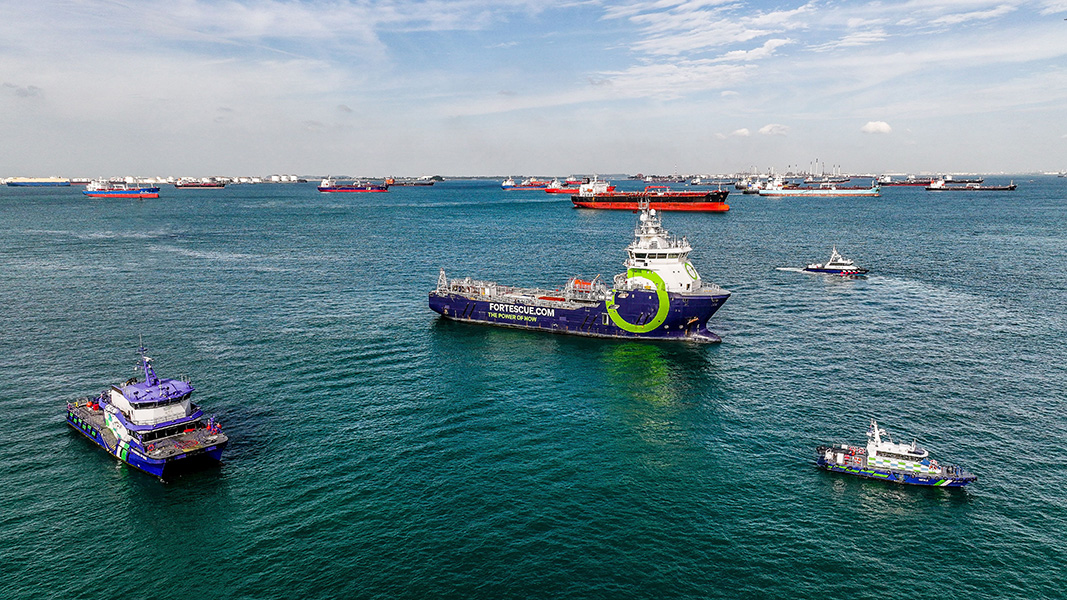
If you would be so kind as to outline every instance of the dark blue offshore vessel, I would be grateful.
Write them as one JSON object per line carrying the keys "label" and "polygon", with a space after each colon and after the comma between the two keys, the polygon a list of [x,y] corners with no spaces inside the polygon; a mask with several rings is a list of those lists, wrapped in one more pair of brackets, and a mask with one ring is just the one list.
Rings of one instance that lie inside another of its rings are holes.
{"label": "dark blue offshore vessel", "polygon": [[692,248],[686,238],[673,237],[662,226],[660,215],[645,203],[641,208],[633,242],[627,247],[626,273],[616,275],[610,289],[596,277],[591,282],[572,277],[562,290],[511,287],[469,278],[448,280],[442,268],[436,289],[429,292],[429,305],[431,309],[452,320],[570,334],[601,337],[683,340],[698,342],[721,342],[720,338],[706,328],[708,320],[730,296],[730,292],[701,278],[688,258]]}

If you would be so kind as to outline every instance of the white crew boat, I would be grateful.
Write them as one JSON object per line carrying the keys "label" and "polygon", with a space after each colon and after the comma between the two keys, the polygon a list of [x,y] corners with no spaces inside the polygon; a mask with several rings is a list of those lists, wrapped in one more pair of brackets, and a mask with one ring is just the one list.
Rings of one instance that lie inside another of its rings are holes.
{"label": "white crew boat", "polygon": [[840,255],[834,246],[831,253],[830,259],[825,263],[813,263],[802,269],[807,272],[832,274],[849,277],[860,277],[867,274],[870,270],[856,266],[853,260],[847,259]]}

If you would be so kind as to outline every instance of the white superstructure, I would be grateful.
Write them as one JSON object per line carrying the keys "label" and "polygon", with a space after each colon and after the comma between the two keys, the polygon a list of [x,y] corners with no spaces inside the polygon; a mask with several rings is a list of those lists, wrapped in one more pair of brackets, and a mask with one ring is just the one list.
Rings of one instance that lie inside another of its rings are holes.
{"label": "white superstructure", "polygon": [[894,442],[885,430],[879,428],[876,420],[872,419],[867,434],[867,467],[913,472],[923,474],[935,474],[941,472],[941,468],[936,461],[929,459],[929,452],[925,449],[918,446],[916,440],[909,444]]}
{"label": "white superstructure", "polygon": [[635,239],[626,249],[628,257],[624,264],[627,268],[627,273],[617,275],[615,279],[615,289],[655,289],[659,287],[654,278],[661,279],[666,292],[689,293],[703,289],[704,285],[696,269],[688,259],[692,248],[687,239],[671,236],[667,230],[663,228],[660,216],[656,210],[643,207],[635,232]]}

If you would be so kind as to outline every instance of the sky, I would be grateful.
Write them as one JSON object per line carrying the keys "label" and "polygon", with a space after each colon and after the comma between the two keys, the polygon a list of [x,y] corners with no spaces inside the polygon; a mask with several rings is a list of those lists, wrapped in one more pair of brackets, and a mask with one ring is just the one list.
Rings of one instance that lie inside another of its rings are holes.
{"label": "sky", "polygon": [[884,0],[874,1],[594,0],[0,0],[0,176],[182,176],[346,173],[367,176],[558,175],[601,173],[727,173],[756,168],[882,173],[972,172],[1013,173],[1067,170],[1067,0]]}

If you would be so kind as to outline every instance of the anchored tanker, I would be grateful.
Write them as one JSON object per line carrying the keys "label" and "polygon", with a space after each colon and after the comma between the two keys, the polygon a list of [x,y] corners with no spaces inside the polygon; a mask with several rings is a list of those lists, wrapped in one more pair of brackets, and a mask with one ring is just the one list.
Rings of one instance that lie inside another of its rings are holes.
{"label": "anchored tanker", "polygon": [[562,290],[511,287],[469,278],[448,280],[442,268],[436,289],[429,292],[429,307],[447,318],[462,321],[580,335],[604,337],[690,340],[700,342],[721,342],[720,338],[706,328],[708,320],[730,296],[730,292],[702,279],[688,258],[692,248],[686,239],[673,237],[662,226],[660,215],[646,203],[642,204],[634,240],[627,248],[626,272],[615,276],[611,289],[595,278],[591,282],[572,277]]}

